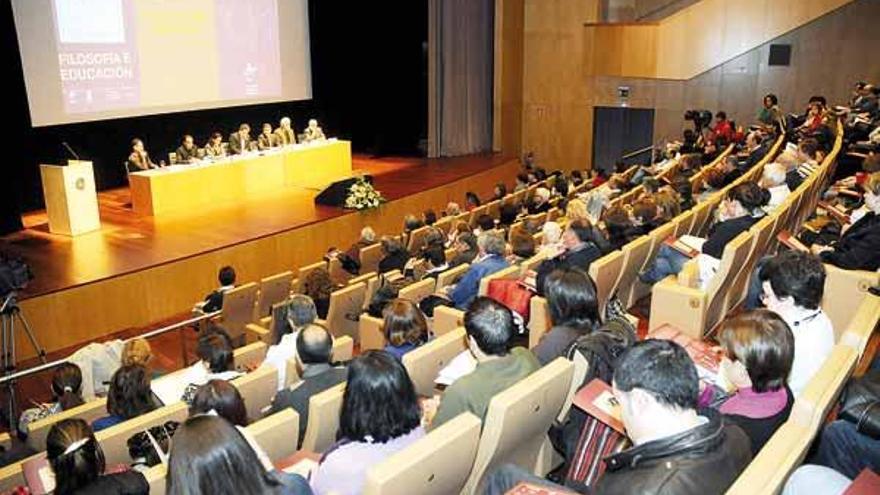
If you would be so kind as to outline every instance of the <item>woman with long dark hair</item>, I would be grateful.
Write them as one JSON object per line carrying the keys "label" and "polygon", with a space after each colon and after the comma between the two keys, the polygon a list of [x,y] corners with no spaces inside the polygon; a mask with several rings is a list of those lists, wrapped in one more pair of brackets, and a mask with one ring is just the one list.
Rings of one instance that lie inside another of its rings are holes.
{"label": "woman with long dark hair", "polygon": [[51,385],[54,402],[49,404],[43,404],[23,411],[19,420],[18,428],[21,435],[27,435],[29,431],[29,425],[34,421],[45,418],[84,403],[82,396],[82,373],[79,367],[72,363],[65,363],[54,369]]}
{"label": "woman with long dark hair", "polygon": [[213,415],[198,415],[188,419],[175,433],[170,456],[166,481],[166,490],[169,495],[215,495],[219,494],[258,495],[270,494],[296,495],[312,493],[305,480],[297,475],[281,475],[265,470],[251,447],[239,431],[224,419]]}
{"label": "woman with long dark hair", "polygon": [[544,283],[544,293],[548,304],[550,317],[553,327],[541,339],[537,346],[532,350],[539,362],[543,365],[563,355],[569,347],[576,339],[593,331],[599,322],[598,307],[595,284],[585,272],[577,268],[562,267],[551,272]]}
{"label": "woman with long dark hair", "polygon": [[399,360],[387,352],[374,350],[363,353],[353,360],[348,369],[348,379],[340,415],[339,436],[341,440],[325,456],[321,464],[312,474],[311,483],[313,490],[319,494],[355,495],[361,492],[367,471],[373,466],[408,446],[424,436],[424,430],[420,425],[420,409],[414,387],[405,369]]}
{"label": "woman with long dark hair", "polygon": [[104,454],[94,435],[92,428],[82,419],[73,418],[62,420],[53,425],[46,439],[46,452],[49,463],[55,475],[55,495],[80,494],[139,495],[147,495],[150,487],[143,475],[134,471],[129,471],[112,474],[104,474],[106,468]]}
{"label": "woman with long dark hair", "polygon": [[96,432],[154,410],[159,406],[152,393],[150,375],[149,371],[142,365],[127,365],[119,368],[112,377],[107,398],[107,410],[110,415],[94,420],[93,427]]}

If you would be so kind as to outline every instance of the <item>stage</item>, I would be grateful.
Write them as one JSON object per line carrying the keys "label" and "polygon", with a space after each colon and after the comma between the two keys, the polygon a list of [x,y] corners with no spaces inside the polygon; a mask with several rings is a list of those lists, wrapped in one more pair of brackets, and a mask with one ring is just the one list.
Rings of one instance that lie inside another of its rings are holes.
{"label": "stage", "polygon": [[[180,212],[158,218],[139,216],[133,212],[128,188],[99,192],[99,205],[102,230],[74,238],[49,234],[45,211],[24,214],[25,230],[0,238],[0,252],[24,258],[31,266],[36,277],[21,295],[23,309],[42,344],[51,352],[97,339],[122,330],[145,326],[184,312],[216,286],[216,270],[228,263],[236,268],[241,284],[317,261],[330,245],[346,249],[357,237],[362,226],[370,225],[379,233],[399,233],[405,213],[419,214],[428,207],[440,211],[449,200],[463,204],[465,191],[472,190],[486,198],[500,179],[511,185],[518,166],[517,160],[489,154],[445,159],[395,158],[374,159],[356,155],[352,158],[355,171],[373,175],[376,188],[390,201],[375,211],[357,212],[312,204],[317,191],[303,188],[289,188],[256,198],[229,198],[228,202],[196,211]],[[34,355],[28,345],[19,346],[21,358]]]}

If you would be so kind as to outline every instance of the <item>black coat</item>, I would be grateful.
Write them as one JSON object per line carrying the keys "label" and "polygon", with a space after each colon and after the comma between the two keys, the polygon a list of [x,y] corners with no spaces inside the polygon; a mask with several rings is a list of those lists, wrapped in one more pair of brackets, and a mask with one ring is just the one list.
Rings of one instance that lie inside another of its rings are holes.
{"label": "black coat", "polygon": [[866,214],[848,229],[836,244],[833,251],[821,253],[820,257],[823,261],[843,269],[876,271],[880,266],[880,217],[871,212]]}

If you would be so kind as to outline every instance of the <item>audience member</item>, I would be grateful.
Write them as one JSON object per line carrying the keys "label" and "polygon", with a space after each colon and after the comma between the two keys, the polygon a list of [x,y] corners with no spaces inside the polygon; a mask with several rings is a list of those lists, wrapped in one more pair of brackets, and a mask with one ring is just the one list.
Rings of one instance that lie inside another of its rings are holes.
{"label": "audience member", "polygon": [[510,240],[511,253],[507,258],[508,263],[513,264],[518,264],[536,255],[536,247],[534,237],[519,230]]}
{"label": "audience member", "polygon": [[313,300],[317,313],[319,319],[326,319],[328,314],[331,295],[335,288],[330,276],[329,271],[325,268],[321,267],[310,271],[306,276],[303,286],[303,292]]}
{"label": "audience member", "polygon": [[773,434],[789,418],[794,398],[787,384],[794,357],[794,336],[785,321],[773,311],[759,309],[741,314],[725,322],[718,341],[729,359],[722,364],[722,371],[730,383],[736,387],[736,392],[721,404],[719,411],[729,420],[743,429],[750,438],[752,453],[756,455]]}
{"label": "audience member", "polygon": [[376,243],[376,233],[371,227],[367,226],[361,229],[360,236],[358,240],[353,244],[349,248],[345,253],[348,256],[359,263],[361,262],[360,257],[360,250]]}
{"label": "audience member", "polygon": [[392,237],[384,236],[381,241],[383,257],[378,264],[378,269],[381,274],[394,270],[398,270],[402,273],[410,256],[402,244]]}
{"label": "audience member", "polygon": [[468,263],[472,263],[480,253],[477,245],[477,236],[470,232],[466,232],[458,236],[454,245],[456,253],[449,263],[449,268]]}
{"label": "audience member", "polygon": [[130,495],[149,495],[149,486],[143,475],[135,471],[127,471],[107,473],[104,453],[91,428],[85,420],[77,418],[68,418],[55,423],[51,428],[46,439],[46,456],[54,476],[55,486],[54,493],[60,495],[85,494]]}
{"label": "audience member", "polygon": [[843,226],[840,239],[831,246],[825,246],[814,244],[811,249],[813,253],[818,254],[823,261],[843,269],[876,271],[880,266],[880,172],[873,172],[863,183],[865,213],[857,220]]}
{"label": "audience member", "polygon": [[170,495],[212,495],[224,493],[246,494],[307,495],[312,493],[306,481],[299,475],[267,471],[261,464],[256,454],[238,429],[229,424],[225,419],[210,415],[197,415],[186,420],[175,433],[170,455],[166,480],[166,492]]}
{"label": "audience member", "polygon": [[465,313],[464,324],[468,337],[468,349],[477,361],[476,370],[458,379],[445,390],[436,413],[431,422],[431,428],[435,428],[463,412],[470,412],[482,419],[485,417],[490,401],[494,396],[540,368],[540,364],[530,351],[521,347],[510,348],[515,331],[513,315],[509,309],[494,300],[479,296]]}
{"label": "audience member", "polygon": [[83,376],[80,368],[75,364],[67,362],[54,369],[50,386],[54,402],[47,404],[41,404],[23,411],[18,422],[18,428],[20,435],[28,436],[30,423],[42,419],[83,404],[82,391]]}
{"label": "audience member", "polygon": [[563,268],[551,272],[544,283],[544,296],[547,301],[552,328],[542,336],[539,342],[532,351],[542,366],[561,356],[565,356],[571,345],[576,339],[593,331],[600,320],[595,285],[586,273],[577,268]]}
{"label": "audience member", "polygon": [[159,406],[153,395],[150,385],[150,374],[144,366],[138,365],[121,366],[113,375],[110,383],[106,406],[109,415],[95,420],[92,425],[95,431],[99,431],[122,422],[139,416],[155,409]]}
{"label": "audience member", "polygon": [[384,350],[397,358],[402,359],[405,354],[426,342],[428,338],[428,327],[425,317],[417,305],[411,301],[403,299],[396,299],[387,304],[383,312],[384,322],[383,328],[387,343]]}
{"label": "audience member", "polygon": [[210,313],[222,309],[223,297],[225,293],[234,288],[236,278],[236,274],[234,268],[230,266],[223,266],[218,273],[218,279],[220,287],[207,296],[201,308],[205,313]]}
{"label": "audience member", "polygon": [[481,233],[477,239],[478,255],[467,271],[457,283],[448,292],[448,296],[456,308],[466,310],[470,303],[477,295],[481,278],[508,267],[508,262],[504,259],[505,249],[505,243],[499,232],[492,231]]}
{"label": "audience member", "polygon": [[592,227],[582,221],[575,221],[570,223],[563,233],[562,238],[562,245],[564,250],[560,256],[560,266],[576,268],[587,272],[591,263],[602,256],[602,252],[595,241],[595,237]]}
{"label": "audience member", "polygon": [[468,191],[465,196],[466,202],[466,207],[467,211],[470,211],[477,207],[481,206],[481,202],[479,197],[475,192]]}
{"label": "audience member", "polygon": [[353,360],[349,367],[347,384],[344,394],[339,423],[339,442],[325,454],[320,464],[312,474],[311,485],[316,494],[356,495],[362,492],[367,471],[373,466],[410,445],[424,436],[424,430],[421,426],[420,408],[413,384],[400,361],[384,351],[371,350],[364,353]]}
{"label": "audience member", "polygon": [[777,163],[770,163],[764,166],[760,183],[761,187],[767,189],[770,194],[770,199],[765,207],[765,211],[770,212],[779,207],[785,200],[791,192],[785,180],[785,168],[781,165]]}
{"label": "audience member", "polygon": [[212,327],[200,336],[196,348],[196,354],[199,359],[195,364],[178,373],[161,377],[152,383],[153,392],[166,405],[182,400],[190,402],[197,388],[213,379],[230,380],[242,375],[234,369],[234,359],[231,340],[224,330],[216,327]]}
{"label": "audience member", "polygon": [[507,189],[506,185],[502,182],[497,182],[493,190],[493,200],[500,200],[504,198],[507,194]]}
{"label": "audience member", "polygon": [[268,349],[262,366],[273,366],[277,372],[278,378],[277,387],[279,391],[284,388],[286,381],[287,362],[296,356],[296,342],[300,331],[317,320],[317,310],[314,303],[310,297],[302,294],[296,294],[287,302],[282,321],[277,322],[273,320],[272,344]]}

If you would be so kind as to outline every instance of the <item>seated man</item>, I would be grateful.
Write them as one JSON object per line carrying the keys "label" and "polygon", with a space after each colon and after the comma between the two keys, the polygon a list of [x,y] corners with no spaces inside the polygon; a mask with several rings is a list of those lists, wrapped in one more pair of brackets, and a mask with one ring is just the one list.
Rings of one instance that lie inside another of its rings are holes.
{"label": "seated man", "polygon": [[222,309],[224,294],[235,287],[236,274],[234,268],[230,266],[223,266],[218,273],[218,278],[220,285],[218,289],[210,293],[205,299],[200,308],[204,313],[210,313]]}
{"label": "seated man", "polygon": [[198,148],[195,146],[193,137],[188,134],[184,136],[181,146],[176,151],[177,163],[184,164],[188,164],[196,162],[199,160],[198,152]]}
{"label": "seated man", "polygon": [[300,331],[296,340],[296,365],[301,380],[290,387],[278,392],[273,400],[269,414],[273,414],[289,407],[295,410],[300,416],[297,446],[301,443],[308,423],[309,402],[311,397],[345,381],[347,374],[346,368],[332,365],[331,358],[333,339],[327,329],[317,324],[310,324]]}
{"label": "seated man", "polygon": [[223,146],[222,139],[222,135],[218,132],[213,132],[208,142],[204,148],[205,156],[211,158],[221,158],[225,156],[226,152]]}
{"label": "seated man", "polygon": [[229,152],[232,154],[241,154],[251,150],[254,145],[250,136],[250,128],[248,124],[242,123],[240,126],[238,131],[230,135],[229,142]]}
{"label": "seated man", "polygon": [[134,138],[131,143],[132,151],[127,160],[127,167],[129,172],[159,168],[161,166],[154,163],[145,149],[143,141],[138,138]]}
{"label": "seated man", "polygon": [[265,122],[262,127],[262,133],[258,137],[257,142],[257,146],[260,151],[267,150],[278,146],[277,138],[273,133],[271,124]]}
{"label": "seated man", "polygon": [[280,127],[275,130],[274,133],[276,137],[276,140],[279,146],[284,146],[292,144],[296,144],[296,136],[295,132],[291,126],[291,120],[287,117],[283,117],[280,121]]}
{"label": "seated man", "polygon": [[735,156],[727,156],[724,161],[720,164],[718,166],[723,175],[723,182],[724,186],[731,184],[740,177],[742,176],[742,172],[738,167],[738,162]]}
{"label": "seated man", "polygon": [[866,270],[873,271],[880,268],[880,172],[875,172],[867,176],[862,185],[864,202],[863,207],[850,214],[850,222],[841,227],[841,236],[832,246],[813,245],[810,250],[825,262],[843,269],[854,270]]}
{"label": "seated man", "polygon": [[326,139],[324,134],[316,119],[310,119],[308,123],[308,127],[304,130],[304,134],[303,141],[308,142],[317,141]]}
{"label": "seated man", "polygon": [[560,262],[561,266],[580,269],[586,272],[593,261],[601,257],[602,253],[595,239],[596,234],[591,227],[581,220],[576,220],[571,223],[562,234],[562,244],[564,250],[560,257]]}
{"label": "seated man", "polygon": [[477,363],[474,371],[458,379],[445,390],[430,427],[434,428],[454,418],[464,412],[470,412],[484,420],[490,402],[493,397],[540,368],[540,364],[530,351],[521,347],[511,348],[511,341],[515,333],[513,315],[509,309],[497,302],[485,297],[480,297],[475,300],[465,315],[464,324],[468,337],[467,342],[469,351],[475,357]]}
{"label": "seated man", "polygon": [[817,257],[798,251],[787,251],[769,260],[759,268],[759,277],[762,282],[763,300],[767,308],[777,313],[786,321],[794,336],[794,357],[788,383],[793,395],[797,397],[813,376],[819,370],[835,344],[835,338],[832,323],[826,314],[819,306],[823,296],[826,271]]}
{"label": "seated man", "polygon": [[[729,488],[751,460],[749,439],[739,427],[726,423],[720,414],[710,408],[701,416],[696,410],[699,388],[696,368],[684,349],[672,341],[652,339],[636,343],[622,355],[615,369],[613,383],[614,395],[621,406],[622,420],[633,447],[605,458],[606,470],[592,492],[597,495],[638,494],[664,494],[685,495],[722,494]],[[522,480],[542,485],[550,484],[507,464],[485,481],[486,494],[501,494]]]}
{"label": "seated man", "polygon": [[770,199],[768,203],[764,208],[768,213],[774,210],[784,202],[791,192],[786,183],[786,171],[784,166],[778,163],[770,163],[764,166],[762,173],[762,177],[759,184],[770,193]]}
{"label": "seated man", "polygon": [[448,291],[448,295],[456,308],[466,310],[473,299],[477,296],[481,279],[486,276],[508,267],[509,263],[505,259],[506,244],[501,233],[496,231],[482,232],[477,239],[478,255],[474,262],[456,285]]}

